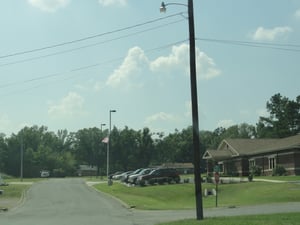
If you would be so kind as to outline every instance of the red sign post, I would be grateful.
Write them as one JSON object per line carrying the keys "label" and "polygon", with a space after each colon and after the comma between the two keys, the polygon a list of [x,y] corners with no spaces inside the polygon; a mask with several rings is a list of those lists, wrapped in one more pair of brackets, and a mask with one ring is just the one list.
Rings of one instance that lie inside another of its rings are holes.
{"label": "red sign post", "polygon": [[219,178],[219,173],[217,172],[216,171],[214,175],[215,181],[215,183],[218,184],[220,179]]}

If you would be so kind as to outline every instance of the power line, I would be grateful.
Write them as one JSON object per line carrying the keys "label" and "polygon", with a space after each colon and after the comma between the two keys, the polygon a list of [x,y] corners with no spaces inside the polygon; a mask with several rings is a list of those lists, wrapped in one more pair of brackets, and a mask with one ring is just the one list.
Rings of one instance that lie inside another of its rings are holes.
{"label": "power line", "polygon": [[111,31],[105,32],[103,33],[90,36],[74,40],[60,43],[39,48],[29,50],[13,53],[0,56],[0,59],[7,58],[15,56],[22,55],[35,52],[42,51],[48,49],[50,49],[63,46],[81,42],[92,39],[119,32],[128,30],[142,26],[156,22],[163,20],[183,14],[183,12],[181,12],[179,13],[173,14],[168,16],[162,17],[152,20],[126,27],[118,29]]}
{"label": "power line", "polygon": [[[163,25],[153,27],[139,31],[125,35],[124,35],[114,38],[91,44],[82,46],[80,47],[70,49],[49,54],[38,56],[20,60],[10,62],[6,63],[0,64],[0,67],[8,66],[31,61],[38,60],[44,58],[55,56],[72,52],[87,48],[92,47],[99,45],[108,43],[114,41],[129,37],[133,36],[150,31],[162,28],[163,27],[178,23],[183,21],[186,19],[181,19],[169,23],[161,24]],[[1,88],[1,84],[0,86]]]}
{"label": "power line", "polygon": [[[49,79],[51,78],[63,76],[65,74],[71,73],[79,71],[85,70],[103,65],[107,65],[107,64],[119,61],[125,58],[123,57],[119,57],[117,58],[101,62],[74,68],[64,72],[52,73],[53,74],[44,75],[29,79],[3,84],[0,85],[0,89],[2,89],[13,86],[29,83],[35,82],[36,81]],[[170,47],[174,45],[180,44],[189,41],[187,40],[183,40],[179,41],[160,46],[159,47],[146,50],[144,52],[148,53],[156,51],[159,51]],[[26,90],[5,94],[1,96],[6,96],[11,94],[18,93],[38,88],[44,85],[37,85]]]}
{"label": "power line", "polygon": [[[251,47],[268,48],[276,49],[277,50],[300,51],[300,49],[295,49],[300,47],[300,45],[294,44],[285,44],[273,43],[255,42],[251,42],[232,40],[219,39],[205,38],[196,38],[196,40],[204,41],[213,42],[224,44],[240,45],[245,46]],[[21,84],[30,83],[35,81],[49,79],[54,77],[58,77],[67,73],[72,73],[78,71],[85,70],[90,68],[109,64],[123,59],[123,57],[119,57],[114,59],[102,62],[74,68],[66,72],[55,73],[47,75],[37,77],[30,79],[3,84],[0,85],[0,89]],[[90,45],[88,45],[74,49],[68,50],[66,51],[75,51],[75,50],[104,43],[125,37],[135,35],[135,34],[145,32],[149,30],[155,29],[157,28],[151,28],[142,31],[127,35],[122,36],[117,38]],[[149,52],[158,51],[170,47],[174,45],[180,44],[189,41],[187,40],[182,40],[180,41],[171,43],[166,45],[150,49],[144,51]],[[293,49],[283,48],[284,47],[294,47]],[[65,53],[65,51],[63,52],[53,53],[58,54]],[[180,22],[181,21],[176,21],[172,23]],[[40,57],[46,57],[50,55],[48,55]],[[33,88],[40,87],[38,85]],[[27,60],[32,60],[31,58]],[[165,26],[166,25],[160,25]]]}
{"label": "power line", "polygon": [[244,46],[260,48],[265,48],[277,50],[291,51],[296,52],[300,52],[300,45],[296,44],[287,44],[275,43],[257,42],[242,41],[234,40],[215,39],[209,38],[196,38],[196,40],[211,42],[219,43],[223,44],[227,44]]}

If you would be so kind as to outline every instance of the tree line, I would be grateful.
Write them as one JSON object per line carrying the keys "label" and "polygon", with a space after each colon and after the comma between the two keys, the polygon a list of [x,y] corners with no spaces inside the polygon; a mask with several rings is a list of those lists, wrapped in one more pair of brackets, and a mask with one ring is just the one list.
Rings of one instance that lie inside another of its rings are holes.
{"label": "tree line", "polygon": [[[21,152],[23,152],[23,173],[24,177],[38,177],[41,170],[49,170],[53,176],[72,176],[76,175],[77,168],[83,164],[97,167],[100,175],[106,174],[106,161],[107,145],[101,141],[108,135],[108,130],[101,130],[97,127],[81,129],[76,132],[69,132],[66,130],[60,130],[56,132],[49,131],[46,126],[32,126],[21,129],[17,134],[12,134],[9,138],[4,134],[0,134],[0,173],[8,174],[16,177],[20,175],[20,170]],[[188,127],[180,131],[176,130],[172,133],[168,134],[151,132],[149,128],[144,128],[140,130],[135,130],[125,126],[122,130],[114,126],[110,135],[110,171],[124,171],[152,165],[158,165],[169,162],[193,162],[192,145],[192,127]],[[269,113],[269,117],[260,117],[256,126],[244,123],[226,128],[219,127],[213,131],[200,131],[200,142],[201,156],[208,149],[216,149],[222,140],[226,138],[280,138],[294,135],[300,132],[300,95],[295,100],[291,100],[276,93],[266,104],[266,108]]]}

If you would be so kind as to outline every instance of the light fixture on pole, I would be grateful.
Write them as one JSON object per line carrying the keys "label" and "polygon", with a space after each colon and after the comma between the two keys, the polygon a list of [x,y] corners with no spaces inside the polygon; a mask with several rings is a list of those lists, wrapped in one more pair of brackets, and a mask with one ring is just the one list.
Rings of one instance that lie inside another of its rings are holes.
{"label": "light fixture on pole", "polygon": [[22,183],[23,181],[23,168],[24,164],[23,166],[24,156],[24,151],[23,146],[24,148],[23,143],[24,145],[23,140],[24,142],[23,135],[23,130],[21,130],[21,139],[20,154],[20,179]]}
{"label": "light fixture on pole", "polygon": [[193,148],[194,166],[195,186],[196,208],[197,219],[202,221],[203,217],[202,191],[201,183],[200,160],[200,149],[199,126],[198,111],[197,88],[196,66],[195,45],[195,38],[194,23],[194,19],[193,0],[188,0],[188,4],[174,3],[169,3],[165,4],[164,2],[161,3],[160,12],[166,12],[166,5],[183,5],[188,7],[188,13],[189,33],[190,67],[190,76],[191,94],[192,116],[193,138]]}
{"label": "light fixture on pole", "polygon": [[109,163],[110,145],[111,139],[110,141],[111,126],[111,114],[112,112],[116,112],[116,110],[110,110],[109,113],[109,132],[108,136],[107,151],[107,175],[108,183],[110,186],[110,182],[111,182],[109,178]]}
{"label": "light fixture on pole", "polygon": [[[100,156],[101,146],[99,146],[99,150],[97,158],[97,178],[99,176],[100,172]],[[106,125],[105,123],[101,123],[100,126],[100,131],[101,131],[100,135],[102,138],[102,127]],[[101,178],[102,180],[102,176],[101,174]]]}
{"label": "light fixture on pole", "polygon": [[102,127],[106,125],[107,124],[103,123],[100,125],[101,134],[102,132]]}

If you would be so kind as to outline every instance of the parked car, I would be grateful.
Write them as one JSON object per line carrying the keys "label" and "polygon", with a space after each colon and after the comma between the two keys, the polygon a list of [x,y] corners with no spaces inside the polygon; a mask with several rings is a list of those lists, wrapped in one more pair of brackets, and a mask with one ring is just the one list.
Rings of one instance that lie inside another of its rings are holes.
{"label": "parked car", "polygon": [[126,171],[128,172],[124,172],[120,174],[116,175],[115,174],[112,178],[116,180],[122,180],[123,178],[124,177],[128,175],[126,174],[129,174],[133,172],[134,171]]}
{"label": "parked car", "polygon": [[173,168],[159,168],[154,170],[148,174],[144,175],[138,177],[137,181],[137,185],[138,184],[142,186],[149,184],[151,184],[151,185],[156,183],[160,184],[167,183],[174,183],[172,182],[179,183],[180,181],[180,176],[177,170]]}
{"label": "parked car", "polygon": [[122,171],[118,171],[110,175],[112,178],[113,179],[117,180],[119,175],[125,172]]}
{"label": "parked car", "polygon": [[138,174],[142,169],[143,171],[143,168],[139,168],[141,169],[138,169],[134,171],[132,171],[132,172],[127,174],[121,178],[121,182],[128,183],[128,179],[130,175],[133,175]]}
{"label": "parked car", "polygon": [[128,179],[128,183],[135,184],[136,184],[137,178],[140,176],[145,175],[150,173],[153,169],[149,168],[145,168],[147,169],[142,169],[139,173],[135,174],[129,175]]}
{"label": "parked car", "polygon": [[41,176],[40,174],[40,176],[43,178],[46,178],[50,176],[50,172],[46,170],[44,170],[40,171]]}

